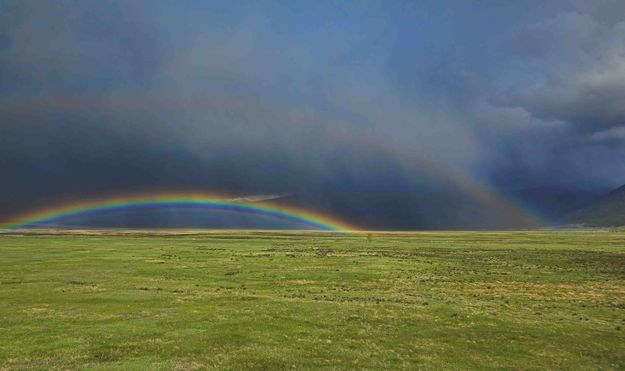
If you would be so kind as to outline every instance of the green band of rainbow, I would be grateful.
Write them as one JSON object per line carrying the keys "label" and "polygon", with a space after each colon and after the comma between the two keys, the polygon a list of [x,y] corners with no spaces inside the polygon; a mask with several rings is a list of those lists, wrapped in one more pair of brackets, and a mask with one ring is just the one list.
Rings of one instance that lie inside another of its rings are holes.
{"label": "green band of rainbow", "polygon": [[354,231],[358,228],[334,218],[324,215],[291,207],[263,202],[248,203],[240,202],[226,197],[195,193],[158,193],[133,196],[120,196],[88,201],[65,204],[61,206],[45,208],[16,217],[0,224],[0,229],[11,230],[36,226],[82,217],[94,216],[118,211],[164,209],[170,208],[214,210],[247,214],[284,221],[290,224],[316,229],[330,231]]}

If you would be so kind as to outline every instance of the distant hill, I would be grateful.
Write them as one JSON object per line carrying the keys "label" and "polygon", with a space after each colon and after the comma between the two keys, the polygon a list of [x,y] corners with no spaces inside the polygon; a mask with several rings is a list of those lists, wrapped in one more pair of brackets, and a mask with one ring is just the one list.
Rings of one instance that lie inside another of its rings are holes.
{"label": "distant hill", "polygon": [[534,210],[538,211],[544,216],[558,223],[564,221],[566,216],[576,211],[588,206],[595,200],[606,192],[606,190],[570,188],[547,186],[535,187],[522,189],[516,192],[516,197]]}
{"label": "distant hill", "polygon": [[581,209],[571,214],[567,219],[568,222],[576,224],[582,224],[586,226],[600,227],[625,226],[625,185],[620,187],[599,198],[588,206]]}

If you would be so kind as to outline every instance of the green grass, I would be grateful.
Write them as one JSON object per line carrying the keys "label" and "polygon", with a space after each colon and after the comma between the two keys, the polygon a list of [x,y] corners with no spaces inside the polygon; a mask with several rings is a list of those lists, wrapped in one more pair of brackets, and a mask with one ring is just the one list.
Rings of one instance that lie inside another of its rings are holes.
{"label": "green grass", "polygon": [[474,232],[376,233],[369,242],[365,236],[336,236],[316,233],[222,232],[179,235],[135,233],[79,233],[75,235],[0,235],[0,369],[101,368],[112,369],[289,368],[404,368],[625,369],[625,232]]}

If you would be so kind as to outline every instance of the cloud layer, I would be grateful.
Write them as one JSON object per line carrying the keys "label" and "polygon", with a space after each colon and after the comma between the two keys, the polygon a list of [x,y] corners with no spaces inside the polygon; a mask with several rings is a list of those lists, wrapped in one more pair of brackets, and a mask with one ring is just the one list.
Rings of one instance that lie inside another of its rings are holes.
{"label": "cloud layer", "polygon": [[[487,189],[503,195],[528,187],[612,188],[625,181],[625,20],[616,16],[619,2],[590,6],[585,3],[554,3],[537,13],[500,6],[454,4],[451,11],[434,2],[415,7],[407,4],[351,3],[338,4],[250,4],[244,5],[153,2],[9,1],[0,6],[0,120],[0,215],[6,215],[53,200],[133,189],[203,189],[239,195],[288,195],[289,202],[326,211],[372,228],[443,228],[520,226],[528,221],[499,199],[481,196]],[[466,185],[481,182],[479,191]]]}

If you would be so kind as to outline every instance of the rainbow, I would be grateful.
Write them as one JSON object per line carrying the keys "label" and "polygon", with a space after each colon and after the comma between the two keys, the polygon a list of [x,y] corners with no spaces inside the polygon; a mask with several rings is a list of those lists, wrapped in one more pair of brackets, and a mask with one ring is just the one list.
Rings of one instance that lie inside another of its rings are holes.
{"label": "rainbow", "polygon": [[[554,224],[552,220],[526,205],[521,201],[497,189],[487,181],[473,175],[466,170],[458,169],[422,153],[414,146],[402,145],[382,135],[363,130],[361,126],[347,121],[348,126],[344,132],[337,132],[333,135],[349,135],[349,140],[359,142],[363,146],[376,149],[394,155],[407,172],[420,171],[439,180],[458,186],[463,193],[478,201],[484,208],[494,210],[502,217],[502,221],[523,226],[541,226]],[[112,107],[120,110],[134,108],[133,104],[137,102],[141,103],[159,96],[156,91],[134,91],[118,89],[99,93],[91,92],[80,94],[17,97],[0,100],[3,109],[0,113],[0,117],[9,121],[20,121],[22,115],[40,111],[59,110],[77,106],[88,107],[94,98],[103,99]],[[267,109],[290,112],[285,108],[274,103],[270,105],[248,100],[243,97],[224,96],[219,96],[221,105],[231,104],[233,112],[239,107],[252,105],[259,109]],[[318,112],[314,113],[336,127],[346,127],[345,122]],[[202,99],[188,101],[187,104],[205,104]],[[240,102],[245,104],[232,104]]]}
{"label": "rainbow", "polygon": [[122,211],[166,209],[197,209],[223,211],[246,214],[283,221],[293,225],[303,226],[308,229],[315,229],[327,231],[355,231],[359,229],[335,218],[310,211],[294,208],[289,206],[273,204],[266,202],[243,202],[236,198],[200,193],[148,193],[146,194],[118,196],[71,203],[39,209],[10,219],[0,224],[0,230],[12,230],[45,225],[77,218],[94,216]]}

